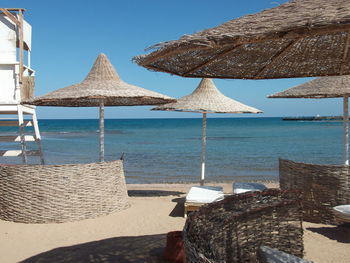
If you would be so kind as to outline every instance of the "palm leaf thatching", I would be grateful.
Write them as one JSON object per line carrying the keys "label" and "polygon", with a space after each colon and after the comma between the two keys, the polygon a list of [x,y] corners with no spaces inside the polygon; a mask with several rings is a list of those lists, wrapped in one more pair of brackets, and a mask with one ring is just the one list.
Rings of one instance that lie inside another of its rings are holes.
{"label": "palm leaf thatching", "polygon": [[99,106],[102,100],[105,106],[123,106],[146,105],[156,105],[173,101],[176,100],[156,92],[152,91],[126,83],[119,76],[105,54],[100,54],[97,58],[92,68],[84,80],[80,83],[56,90],[49,93],[24,102],[26,104],[31,104],[39,106],[53,106],[76,107],[86,107]]}
{"label": "palm leaf thatching", "polygon": [[223,95],[215,86],[211,79],[202,79],[199,85],[192,94],[180,98],[175,102],[164,104],[152,109],[153,110],[178,111],[194,112],[207,113],[259,113],[263,112],[259,110],[241,103]]}
{"label": "palm leaf thatching", "polygon": [[281,92],[268,96],[268,98],[334,98],[339,97],[350,96],[350,76],[348,75],[346,76],[336,76],[316,78],[310,81],[300,85],[293,87]]}
{"label": "palm leaf thatching", "polygon": [[219,26],[190,35],[185,35],[178,40],[170,41],[158,44],[150,48],[155,50],[149,54],[135,57],[134,61],[140,65],[151,70],[165,72],[185,77],[193,77],[253,79],[288,78],[296,77],[350,75],[350,0],[294,0],[252,15],[247,15],[227,22]]}

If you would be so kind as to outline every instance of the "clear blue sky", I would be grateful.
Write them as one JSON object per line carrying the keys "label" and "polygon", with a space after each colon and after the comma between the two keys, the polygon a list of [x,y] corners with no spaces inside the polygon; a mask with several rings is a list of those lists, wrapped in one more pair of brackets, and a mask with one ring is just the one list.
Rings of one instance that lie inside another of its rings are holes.
{"label": "clear blue sky", "polygon": [[[38,0],[33,1],[23,0],[3,0],[2,7],[20,7],[26,9],[25,18],[33,27],[32,55],[32,68],[36,70],[36,86],[35,95],[42,95],[54,90],[82,81],[100,52],[106,54],[123,80],[132,84],[177,98],[191,93],[197,86],[200,80],[183,78],[164,73],[157,73],[149,71],[132,62],[132,57],[145,53],[144,49],[159,42],[176,39],[185,34],[190,34],[215,26],[232,19],[273,7],[287,1],[259,0],[235,1],[231,0],[178,0],[174,1],[156,0],[131,0],[127,1],[111,0],[62,0],[58,1]],[[342,99],[267,99],[266,96],[310,80],[311,78],[298,79],[260,80],[214,80],[217,87],[227,96],[246,104],[264,110],[264,117],[279,116],[312,115],[342,115]],[[200,114],[150,111],[151,106],[136,106],[134,107],[108,107],[105,114],[107,118],[172,118],[201,117]],[[98,108],[91,108],[38,107],[38,117],[42,119],[47,118],[98,118]],[[213,114],[212,117],[256,117],[250,114],[222,115]]]}

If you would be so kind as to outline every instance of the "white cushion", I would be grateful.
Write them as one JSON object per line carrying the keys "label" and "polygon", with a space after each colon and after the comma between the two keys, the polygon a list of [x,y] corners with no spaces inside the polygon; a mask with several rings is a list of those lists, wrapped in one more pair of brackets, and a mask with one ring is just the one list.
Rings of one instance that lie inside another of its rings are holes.
{"label": "white cushion", "polygon": [[332,208],[337,212],[347,216],[350,217],[350,205],[340,205]]}
{"label": "white cushion", "polygon": [[262,191],[268,188],[264,185],[259,183],[253,183],[239,182],[235,182],[233,185],[233,193],[238,194],[251,191]]}
{"label": "white cushion", "polygon": [[208,186],[192,186],[186,197],[186,202],[201,203],[210,203],[216,201],[222,200],[224,197],[223,188],[219,186],[220,187]]}

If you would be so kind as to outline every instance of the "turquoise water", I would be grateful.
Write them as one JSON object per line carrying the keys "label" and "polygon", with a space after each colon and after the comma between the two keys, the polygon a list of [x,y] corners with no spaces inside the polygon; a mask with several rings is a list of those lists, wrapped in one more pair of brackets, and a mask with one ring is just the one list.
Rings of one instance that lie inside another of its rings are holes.
{"label": "turquoise water", "polygon": [[[228,181],[240,178],[252,180],[266,179],[270,180],[277,179],[278,173],[278,158],[285,158],[297,161],[316,163],[341,164],[342,160],[342,122],[330,122],[322,121],[318,122],[284,121],[280,118],[209,118],[207,125],[207,161],[206,178],[210,181]],[[118,159],[125,152],[125,170],[127,183],[187,182],[193,182],[198,180],[200,173],[201,131],[202,119],[105,119],[105,142],[106,160]],[[98,160],[98,120],[39,120],[46,163],[54,164],[71,163],[77,162],[81,163],[94,162]],[[0,129],[5,133],[13,133],[10,129]],[[0,148],[6,148],[4,144]]]}

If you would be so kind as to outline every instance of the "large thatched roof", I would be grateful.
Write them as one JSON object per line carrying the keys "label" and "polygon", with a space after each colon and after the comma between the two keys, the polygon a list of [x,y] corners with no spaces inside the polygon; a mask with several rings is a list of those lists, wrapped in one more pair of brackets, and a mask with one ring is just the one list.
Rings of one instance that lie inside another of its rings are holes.
{"label": "large thatched roof", "polygon": [[268,98],[333,98],[337,97],[350,96],[350,75],[346,76],[339,76],[325,77],[317,78],[303,84],[299,85],[278,93],[268,96]]}
{"label": "large thatched roof", "polygon": [[223,95],[215,86],[211,79],[203,79],[193,93],[189,95],[183,97],[179,99],[175,102],[161,105],[151,110],[177,111],[193,112],[210,113],[263,113],[259,110],[241,103]]}
{"label": "large thatched roof", "polygon": [[343,75],[350,74],[350,0],[294,0],[256,14],[244,16],[227,22],[219,26],[191,35],[186,35],[177,40],[158,44],[152,47],[156,50],[148,55],[140,56],[133,58],[139,65],[155,71],[161,71],[186,77],[233,78],[243,78],[256,79]]}
{"label": "large thatched roof", "polygon": [[104,54],[100,54],[97,58],[91,70],[85,79],[80,83],[63,88],[35,98],[23,103],[41,106],[55,106],[78,107],[84,106],[88,107],[95,106],[99,106],[102,99],[105,106],[121,106],[144,105],[156,105],[173,101],[176,100],[164,95],[129,84],[120,79],[112,64]]}

